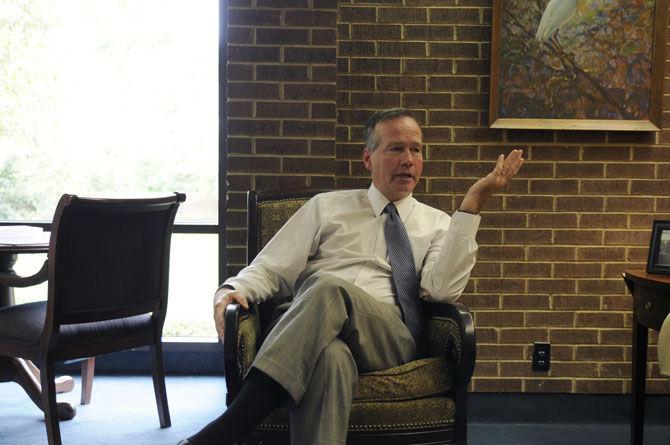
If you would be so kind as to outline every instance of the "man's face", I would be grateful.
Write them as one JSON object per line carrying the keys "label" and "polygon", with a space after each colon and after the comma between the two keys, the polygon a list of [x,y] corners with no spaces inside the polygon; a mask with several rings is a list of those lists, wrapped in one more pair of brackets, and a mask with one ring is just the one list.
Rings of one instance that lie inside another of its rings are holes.
{"label": "man's face", "polygon": [[422,132],[415,120],[405,115],[397,118],[377,123],[374,129],[376,134],[377,148],[371,151],[366,147],[363,152],[363,161],[365,166],[372,174],[372,181],[376,188],[390,201],[397,201],[411,194],[420,179],[423,165],[422,152]]}

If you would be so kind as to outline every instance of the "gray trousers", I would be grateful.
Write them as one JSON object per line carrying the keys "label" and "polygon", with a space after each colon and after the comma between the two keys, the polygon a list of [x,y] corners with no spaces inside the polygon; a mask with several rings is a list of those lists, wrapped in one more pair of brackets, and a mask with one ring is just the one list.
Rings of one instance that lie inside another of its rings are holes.
{"label": "gray trousers", "polygon": [[343,280],[329,276],[312,276],[300,286],[289,309],[264,341],[252,365],[278,382],[290,394],[292,401],[289,406],[291,444],[345,444],[350,410],[358,373],[389,368],[413,360],[417,354],[413,338],[400,317],[400,308],[376,300],[360,288]]}

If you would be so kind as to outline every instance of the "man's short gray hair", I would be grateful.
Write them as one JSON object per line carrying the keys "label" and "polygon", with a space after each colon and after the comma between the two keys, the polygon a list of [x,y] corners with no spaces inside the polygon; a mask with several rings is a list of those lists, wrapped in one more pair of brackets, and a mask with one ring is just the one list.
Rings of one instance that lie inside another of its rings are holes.
{"label": "man's short gray hair", "polygon": [[378,144],[377,136],[375,131],[375,127],[378,123],[406,116],[416,120],[410,111],[402,108],[393,108],[376,112],[370,117],[366,123],[364,130],[365,146],[369,151],[373,151],[377,148]]}

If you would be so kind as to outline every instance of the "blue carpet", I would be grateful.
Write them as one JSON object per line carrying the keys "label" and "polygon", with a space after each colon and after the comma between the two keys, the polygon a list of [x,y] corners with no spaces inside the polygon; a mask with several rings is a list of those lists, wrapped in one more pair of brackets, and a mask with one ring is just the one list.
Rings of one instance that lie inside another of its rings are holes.
{"label": "blue carpet", "polygon": [[[225,382],[222,376],[181,376],[167,377],[166,384],[172,424],[172,428],[160,429],[151,378],[147,376],[99,376],[94,379],[91,405],[79,405],[80,389],[79,378],[75,376],[76,386],[72,392],[58,395],[59,401],[68,401],[76,406],[77,414],[74,419],[60,423],[62,438],[64,445],[97,445],[128,444],[175,445],[179,440],[192,434],[222,412],[225,408]],[[12,383],[2,383],[0,387],[0,444],[15,445],[34,445],[47,444],[46,433],[42,413],[27,397],[19,385]]]}
{"label": "blue carpet", "polygon": [[[76,385],[73,392],[59,395],[59,400],[75,403],[77,415],[73,420],[61,423],[62,440],[65,445],[113,445],[117,444],[148,445],[175,445],[179,440],[192,434],[221,413],[225,407],[225,384],[223,376],[167,376],[167,389],[172,421],[172,428],[160,429],[151,380],[148,376],[113,376],[97,375],[94,380],[92,402],[86,406],[79,405],[80,389],[78,376],[75,377]],[[489,395],[473,394],[470,403],[469,445],[624,445],[629,443],[628,414],[625,409],[615,415],[607,414],[605,409],[598,409],[597,404],[612,406],[609,397],[554,396],[524,397],[517,395]],[[42,413],[32,404],[18,384],[4,383],[0,385],[0,445],[39,445],[47,443]],[[647,412],[653,420],[645,427],[645,445],[669,445],[668,411],[658,412],[659,406],[652,405]],[[553,408],[552,414],[542,413],[542,419],[551,419],[551,423],[539,423],[524,411],[542,411],[542,405]],[[590,401],[580,409],[574,399]],[[612,398],[619,401],[618,406],[628,401],[627,397]],[[579,420],[570,411],[581,412]],[[528,416],[525,424],[518,421]],[[570,403],[559,403],[566,398]]]}

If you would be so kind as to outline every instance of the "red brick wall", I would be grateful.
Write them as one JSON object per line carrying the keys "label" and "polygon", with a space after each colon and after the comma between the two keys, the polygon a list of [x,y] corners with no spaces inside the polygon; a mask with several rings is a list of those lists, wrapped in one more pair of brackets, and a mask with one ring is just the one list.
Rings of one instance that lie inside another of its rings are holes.
{"label": "red brick wall", "polygon": [[[426,1],[392,0],[373,2],[324,0],[231,0],[229,4],[228,127],[228,270],[231,275],[244,265],[245,219],[244,190],[282,186],[335,187],[368,187],[369,178],[361,163],[362,122],[376,109],[401,106],[414,110],[424,130],[426,145],[424,179],[417,188],[416,198],[452,213],[470,184],[490,170],[497,155],[514,147],[524,147],[527,160],[521,173],[504,194],[492,198],[482,213],[479,259],[462,300],[472,309],[477,327],[478,358],[473,391],[620,393],[629,391],[631,302],[620,275],[627,268],[644,268],[652,220],[670,217],[670,132],[647,133],[492,130],[487,128],[492,4],[490,0]],[[550,373],[531,372],[530,358],[533,341],[549,341],[552,345],[552,365]],[[660,378],[656,362],[650,368],[649,391],[669,392],[669,380]]]}

